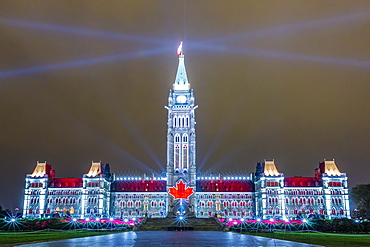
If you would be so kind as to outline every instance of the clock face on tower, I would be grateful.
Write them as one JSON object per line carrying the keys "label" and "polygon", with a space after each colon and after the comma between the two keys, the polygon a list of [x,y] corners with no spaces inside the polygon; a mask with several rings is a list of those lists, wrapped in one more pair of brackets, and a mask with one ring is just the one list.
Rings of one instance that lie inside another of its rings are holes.
{"label": "clock face on tower", "polygon": [[177,95],[176,102],[179,103],[186,103],[186,98],[187,100],[186,96],[182,95],[178,96]]}

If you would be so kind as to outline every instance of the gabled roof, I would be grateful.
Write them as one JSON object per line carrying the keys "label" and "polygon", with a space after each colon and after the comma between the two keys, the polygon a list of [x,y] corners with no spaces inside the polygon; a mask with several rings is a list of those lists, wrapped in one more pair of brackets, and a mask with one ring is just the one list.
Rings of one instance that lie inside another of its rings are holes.
{"label": "gabled roof", "polygon": [[340,172],[336,164],[335,165],[335,160],[329,161],[324,160],[324,161],[319,164],[321,174],[327,174],[329,176],[340,176],[344,174]]}
{"label": "gabled roof", "polygon": [[165,192],[167,191],[166,186],[166,181],[160,180],[143,180],[139,181],[117,181],[113,182],[112,187],[112,192]]}
{"label": "gabled roof", "polygon": [[199,192],[253,192],[254,190],[252,181],[248,180],[197,180],[196,185],[196,191]]}
{"label": "gabled roof", "polygon": [[52,165],[45,163],[47,162],[41,162],[37,161],[37,164],[32,174],[29,175],[32,177],[43,177],[50,174],[51,166]]}
{"label": "gabled roof", "polygon": [[264,166],[264,170],[263,172],[265,176],[278,176],[281,174],[278,171],[274,162],[274,160],[270,161],[265,160],[263,164]]}
{"label": "gabled roof", "polygon": [[95,177],[99,176],[102,172],[101,166],[102,168],[102,164],[99,160],[99,162],[95,162],[93,161],[91,166],[88,172],[89,173],[85,175],[88,177]]}

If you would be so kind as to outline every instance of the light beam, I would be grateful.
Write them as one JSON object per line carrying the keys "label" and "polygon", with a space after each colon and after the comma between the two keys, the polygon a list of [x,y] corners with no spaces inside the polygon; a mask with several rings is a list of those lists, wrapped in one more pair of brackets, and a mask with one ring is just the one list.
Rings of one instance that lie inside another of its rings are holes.
{"label": "light beam", "polygon": [[165,52],[169,50],[168,48],[159,48],[155,49],[151,49],[126,53],[122,53],[118,54],[101,57],[99,57],[84,59],[68,62],[59,63],[50,65],[42,65],[33,67],[4,71],[0,71],[0,79],[5,78],[24,75],[47,72],[52,71],[67,69],[76,67],[91,66],[104,63],[113,62],[124,61],[133,58],[148,56],[159,54]]}

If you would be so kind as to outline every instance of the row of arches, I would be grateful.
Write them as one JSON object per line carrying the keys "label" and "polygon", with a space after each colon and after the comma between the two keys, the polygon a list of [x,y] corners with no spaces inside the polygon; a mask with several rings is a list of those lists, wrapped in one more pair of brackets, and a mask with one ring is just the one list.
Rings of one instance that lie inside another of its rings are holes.
{"label": "row of arches", "polygon": [[[203,201],[199,201],[198,204],[198,206],[203,207],[207,206],[208,207],[214,207],[212,206],[216,205],[216,208],[219,208],[220,205],[222,205],[225,207],[248,207],[246,206],[251,207],[253,206],[253,202],[251,201],[245,202],[247,201],[239,201],[241,202],[234,201],[228,202],[230,201],[223,201],[222,203],[219,201],[214,202],[212,201],[206,201],[208,202]],[[216,210],[220,210],[221,209],[217,209]]]}
{"label": "row of arches", "polygon": [[173,121],[173,127],[190,127],[190,125],[189,116],[174,116]]}
{"label": "row of arches", "polygon": [[51,204],[55,203],[56,204],[72,204],[81,203],[81,198],[69,197],[70,198],[65,197],[63,198],[57,197],[59,198],[49,198],[47,199],[47,203]]}
{"label": "row of arches", "polygon": [[199,197],[197,198],[202,199],[213,199],[217,198],[228,199],[252,199],[253,197],[253,195],[251,194],[223,194],[219,195],[213,194],[201,194],[197,196]]}
{"label": "row of arches", "polygon": [[46,194],[51,195],[82,195],[82,191],[80,190],[51,190]]}
{"label": "row of arches", "polygon": [[240,211],[234,210],[230,212],[227,210],[222,211],[218,211],[216,212],[211,210],[207,211],[200,210],[198,214],[198,216],[202,217],[203,216],[213,216],[216,214],[226,217],[231,216],[236,217],[240,216],[244,217],[248,216],[252,217],[254,216],[254,212],[252,210],[246,211],[244,210]]}
{"label": "row of arches", "polygon": [[322,195],[323,193],[322,191],[318,190],[286,190],[285,193],[287,195]]}
{"label": "row of arches", "polygon": [[323,204],[324,202],[323,198],[317,198],[316,200],[313,198],[307,198],[303,197],[303,198],[294,197],[289,200],[288,198],[285,199],[286,204],[314,204],[316,202],[318,204]]}
{"label": "row of arches", "polygon": [[[143,205],[148,205],[148,202],[144,202],[138,201],[135,202],[131,201],[121,201],[116,204],[116,205],[120,207],[141,207]],[[155,201],[151,201],[150,203],[151,207],[155,207],[159,206],[161,207],[165,206],[165,202],[163,201],[158,201],[160,202]]]}

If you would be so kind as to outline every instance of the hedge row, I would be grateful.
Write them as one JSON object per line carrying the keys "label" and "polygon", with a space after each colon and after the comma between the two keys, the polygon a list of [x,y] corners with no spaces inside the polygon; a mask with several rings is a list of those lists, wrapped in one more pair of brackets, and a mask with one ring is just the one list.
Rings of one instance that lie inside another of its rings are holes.
{"label": "hedge row", "polygon": [[95,222],[83,223],[78,221],[76,222],[68,221],[58,218],[52,218],[48,219],[40,218],[20,218],[13,221],[11,220],[0,219],[0,231],[34,231],[48,229],[64,230],[85,229],[115,229],[128,230],[132,229],[132,226],[126,225],[119,225],[111,223],[103,223]]}

